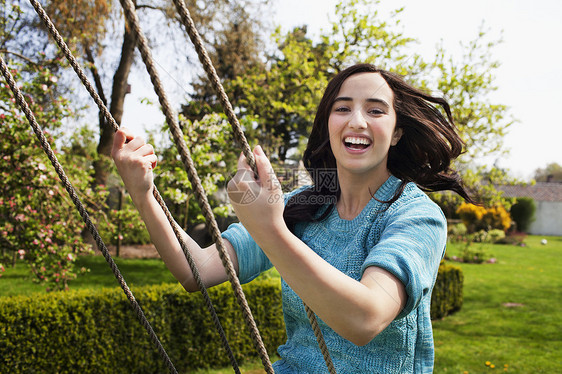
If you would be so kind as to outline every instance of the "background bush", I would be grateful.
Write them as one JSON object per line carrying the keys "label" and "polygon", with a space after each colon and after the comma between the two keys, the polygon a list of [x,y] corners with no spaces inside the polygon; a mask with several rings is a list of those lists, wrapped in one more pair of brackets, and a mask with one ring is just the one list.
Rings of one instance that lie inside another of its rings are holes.
{"label": "background bush", "polygon": [[[144,328],[143,329],[120,288],[111,289],[56,292],[29,297],[21,296],[0,298],[0,373],[21,373],[48,372],[67,373],[83,372],[90,373],[160,373],[168,370]],[[188,294],[177,284],[136,287],[135,296],[178,371],[184,372],[198,368],[224,367],[230,364],[200,293]],[[243,286],[245,294],[269,354],[273,355],[286,338],[283,318],[279,278],[264,278]],[[229,284],[209,289],[209,293],[239,365],[248,360],[256,360],[257,355],[237,303]],[[442,318],[462,306],[462,273],[458,267],[442,263],[432,297],[431,318]]]}
{"label": "background bush", "polygon": [[431,306],[431,319],[439,319],[461,309],[463,301],[463,286],[464,278],[462,270],[460,267],[442,262],[440,265],[438,273],[437,280],[432,293]]}
{"label": "background bush", "polygon": [[[94,373],[164,373],[168,370],[144,328],[140,324],[121,289],[106,289],[101,291],[78,291],[58,292],[32,297],[12,297],[0,299],[0,371],[14,373],[54,372],[61,373],[89,372]],[[135,296],[178,371],[183,372],[196,368],[218,367],[230,365],[210,316],[199,293],[187,294],[178,284],[142,287],[135,291]],[[254,282],[243,287],[268,352],[272,355],[286,339],[282,312],[279,280],[270,279]],[[247,359],[255,359],[257,355],[230,285],[226,284],[208,290],[236,358],[241,363]]]}
{"label": "background bush", "polygon": [[535,218],[536,205],[535,201],[531,198],[527,197],[521,197],[516,199],[516,203],[511,207],[510,212],[512,218],[516,225],[518,231],[525,232],[529,230],[531,224]]}
{"label": "background bush", "polygon": [[498,204],[488,208],[466,203],[462,203],[458,208],[456,212],[459,216],[467,228],[469,233],[473,233],[482,230],[488,231],[494,229],[499,229],[505,231],[511,226],[511,218],[509,214],[503,206]]}

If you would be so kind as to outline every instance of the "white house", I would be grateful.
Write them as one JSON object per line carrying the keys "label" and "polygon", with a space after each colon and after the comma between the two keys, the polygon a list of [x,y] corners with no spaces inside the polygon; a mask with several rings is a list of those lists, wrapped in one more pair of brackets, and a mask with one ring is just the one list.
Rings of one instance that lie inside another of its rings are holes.
{"label": "white house", "polygon": [[549,235],[562,236],[562,183],[546,182],[538,182],[534,185],[520,186],[499,186],[498,188],[503,191],[505,197],[530,197],[535,201],[536,205],[535,220],[530,226],[529,233],[535,235]]}

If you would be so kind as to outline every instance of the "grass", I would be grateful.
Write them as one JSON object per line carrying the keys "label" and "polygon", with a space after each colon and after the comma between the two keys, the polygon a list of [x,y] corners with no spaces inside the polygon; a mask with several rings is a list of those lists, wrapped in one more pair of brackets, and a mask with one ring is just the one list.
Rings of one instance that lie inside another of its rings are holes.
{"label": "grass", "polygon": [[[562,262],[562,237],[549,237],[547,245],[540,245],[541,237],[531,236],[526,239],[526,248],[507,245],[487,245],[483,248],[498,260],[493,264],[458,264],[463,270],[465,277],[463,309],[455,314],[433,323],[436,352],[435,373],[562,373],[562,277],[560,273]],[[175,281],[159,260],[135,260],[115,259],[129,285],[138,285]],[[118,285],[103,257],[87,257],[79,259],[92,271],[81,276],[71,284],[71,288],[114,287]],[[31,283],[28,271],[19,262],[16,269],[7,269],[0,281],[0,296],[4,296],[32,292],[44,292],[41,286]],[[241,373],[252,374],[264,372],[259,361],[241,367]],[[232,367],[219,370],[200,370],[195,374],[215,374],[232,373]],[[448,255],[459,254],[461,247],[449,245]]]}
{"label": "grass", "polygon": [[[126,259],[113,257],[114,261],[130,288],[137,286],[176,282],[171,274],[160,259]],[[70,289],[83,289],[113,287],[119,287],[117,281],[104,257],[90,255],[77,257],[76,264],[78,268],[84,267],[90,270],[86,273],[81,274],[69,283]],[[8,266],[0,279],[0,296],[29,295],[33,293],[45,293],[45,287],[32,281],[33,277],[28,266],[22,262],[17,262],[15,269]]]}
{"label": "grass", "polygon": [[[531,236],[526,239],[526,247],[499,245],[490,245],[485,248],[498,260],[496,264],[460,264],[465,277],[464,294],[464,303],[461,311],[440,321],[433,321],[436,349],[435,373],[479,373],[498,372],[521,373],[562,373],[562,279],[560,272],[562,261],[562,237],[549,237],[547,245],[540,245],[541,237]],[[451,255],[461,249],[451,245],[448,251]]]}

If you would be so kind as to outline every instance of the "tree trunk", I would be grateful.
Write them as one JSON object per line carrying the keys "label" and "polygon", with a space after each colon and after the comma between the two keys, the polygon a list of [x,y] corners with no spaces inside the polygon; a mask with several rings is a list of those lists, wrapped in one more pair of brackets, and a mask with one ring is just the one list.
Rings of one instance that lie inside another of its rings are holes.
{"label": "tree trunk", "polygon": [[[117,124],[120,124],[123,116],[124,99],[128,91],[128,77],[133,62],[136,43],[136,39],[133,32],[126,23],[125,29],[120,62],[113,78],[113,86],[111,96],[111,105],[109,109]],[[111,164],[110,154],[112,146],[114,131],[107,121],[100,116],[100,137],[97,149],[98,155],[98,160],[94,163],[95,179],[96,185],[105,185],[109,174],[109,168]]]}

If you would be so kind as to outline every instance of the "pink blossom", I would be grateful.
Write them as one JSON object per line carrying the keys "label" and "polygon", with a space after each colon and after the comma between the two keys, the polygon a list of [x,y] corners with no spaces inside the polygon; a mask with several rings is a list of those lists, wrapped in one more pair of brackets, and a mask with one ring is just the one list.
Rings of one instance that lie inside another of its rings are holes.
{"label": "pink blossom", "polygon": [[74,260],[74,256],[70,253],[67,255],[67,259],[70,261],[73,261]]}
{"label": "pink blossom", "polygon": [[19,250],[18,251],[18,252],[20,259],[23,259],[25,254],[25,250],[21,249]]}
{"label": "pink blossom", "polygon": [[53,196],[54,194],[55,193],[51,190],[49,190],[48,193],[50,196]]}

